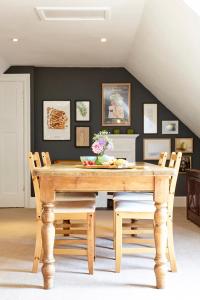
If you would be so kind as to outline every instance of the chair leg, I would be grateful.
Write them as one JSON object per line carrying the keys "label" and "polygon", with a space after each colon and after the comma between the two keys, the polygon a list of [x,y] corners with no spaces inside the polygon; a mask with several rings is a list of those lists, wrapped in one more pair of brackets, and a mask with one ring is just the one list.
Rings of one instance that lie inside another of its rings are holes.
{"label": "chair leg", "polygon": [[[137,220],[133,219],[131,219],[131,229],[135,230],[133,229],[137,230],[139,228],[136,226]],[[130,236],[135,237],[137,236],[137,234],[133,234]]]}
{"label": "chair leg", "polygon": [[115,251],[116,263],[115,270],[116,272],[120,272],[121,265],[122,247],[122,219],[119,213],[115,213]]}
{"label": "chair leg", "polygon": [[33,262],[32,271],[33,273],[37,273],[38,272],[38,268],[42,252],[42,245],[41,230],[42,224],[41,220],[38,220],[36,224],[36,240],[35,245],[34,258]]}
{"label": "chair leg", "polygon": [[43,248],[41,248],[40,261],[42,264],[43,260]]}
{"label": "chair leg", "polygon": [[113,199],[113,249],[116,250],[115,236],[116,234],[115,230],[116,226],[115,213],[115,202]]}
{"label": "chair leg", "polygon": [[[63,225],[68,224],[70,225],[71,223],[70,223],[70,220],[63,220]],[[69,234],[64,234],[64,236],[69,236]],[[70,226],[69,226],[69,230],[70,230]],[[63,226],[64,227],[64,226]],[[64,228],[65,229],[65,228]]]}
{"label": "chair leg", "polygon": [[94,261],[96,258],[96,215],[94,212]]}
{"label": "chair leg", "polygon": [[88,262],[88,266],[89,274],[93,274],[94,268],[94,213],[90,213],[89,215],[88,213],[88,218],[87,223],[88,221],[87,235],[87,239],[88,243],[87,244]]}
{"label": "chair leg", "polygon": [[173,224],[172,219],[168,218],[167,224],[168,232],[168,252],[169,260],[172,273],[173,272],[177,272],[177,267],[175,253],[174,247],[173,230]]}

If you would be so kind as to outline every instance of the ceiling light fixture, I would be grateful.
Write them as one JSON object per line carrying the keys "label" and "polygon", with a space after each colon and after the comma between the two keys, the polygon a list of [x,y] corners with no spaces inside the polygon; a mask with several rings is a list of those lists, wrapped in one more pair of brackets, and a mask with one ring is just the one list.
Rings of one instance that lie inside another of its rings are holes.
{"label": "ceiling light fixture", "polygon": [[104,21],[109,19],[110,17],[110,7],[66,7],[51,7],[45,6],[47,7],[37,7],[35,8],[38,15],[41,21]]}
{"label": "ceiling light fixture", "polygon": [[107,39],[105,38],[101,38],[100,42],[101,41],[103,43],[107,42]]}
{"label": "ceiling light fixture", "polygon": [[12,38],[12,40],[15,44],[16,43],[20,40],[17,38]]}

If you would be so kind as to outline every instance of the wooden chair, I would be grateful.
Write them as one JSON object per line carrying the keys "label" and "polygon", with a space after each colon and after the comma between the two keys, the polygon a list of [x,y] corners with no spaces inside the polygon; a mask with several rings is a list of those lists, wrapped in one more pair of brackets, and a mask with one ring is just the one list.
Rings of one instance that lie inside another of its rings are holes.
{"label": "wooden chair", "polygon": [[[55,218],[56,236],[63,233],[67,234],[71,233],[70,239],[55,239],[55,246],[61,246],[54,248],[54,254],[79,255],[87,255],[88,259],[88,265],[89,273],[93,275],[94,255],[94,247],[95,243],[94,230],[95,206],[95,201],[57,201],[57,194],[56,192],[55,209],[54,207]],[[41,219],[42,209],[40,198],[40,185],[39,178],[35,176],[33,171],[37,167],[41,167],[40,157],[38,152],[33,154],[30,152],[28,157],[31,174],[35,193],[36,203],[36,220],[37,224],[36,233],[36,239],[34,257],[32,272],[37,272],[39,263],[41,256],[42,250],[42,246],[41,231],[42,223]],[[87,249],[73,248],[63,248],[64,245],[76,245],[79,244],[87,244]],[[75,223],[70,224],[70,231],[67,224],[63,230],[63,220],[67,220],[70,219]],[[86,239],[74,237],[73,234],[78,235],[86,235]],[[58,223],[61,222],[61,225]]]}
{"label": "wooden chair", "polygon": [[[115,248],[115,212],[114,214],[115,209],[115,205],[116,201],[123,200],[129,201],[127,200],[134,201],[132,200],[137,201],[135,200],[142,201],[153,201],[153,193],[147,192],[141,192],[137,191],[139,192],[122,192],[114,193],[113,198],[113,234],[114,232],[113,241],[113,248]],[[160,155],[159,162],[158,160],[158,165],[161,167],[165,167],[167,159],[168,153],[166,152],[161,152]],[[130,222],[130,227],[131,229],[134,228],[136,229],[136,220],[132,219]]]}
{"label": "wooden chair", "polygon": [[[78,192],[58,192],[56,193],[57,197],[57,201],[86,201],[90,200],[92,201],[96,201],[96,194],[91,192],[90,193],[82,192],[84,193]],[[41,153],[43,165],[46,167],[51,166],[52,163],[51,160],[49,152],[43,152]],[[64,228],[67,223],[68,225],[68,230],[70,233],[70,220],[63,219],[63,226]],[[64,233],[64,236],[69,236],[69,234]],[[73,161],[70,162],[72,162],[71,164],[73,165]],[[96,224],[96,221],[95,222]]]}
{"label": "wooden chair", "polygon": [[[56,193],[57,199],[57,201],[94,201],[96,200],[96,194],[91,192],[90,193],[86,192],[58,192]],[[41,153],[43,165],[46,167],[51,166],[52,163],[51,160],[49,152],[43,152]]]}
{"label": "wooden chair", "polygon": [[[155,252],[154,239],[152,238],[146,238],[135,237],[135,235],[154,235],[153,224],[155,208],[152,197],[151,201],[141,200],[123,200],[115,198],[115,208],[114,212],[115,216],[115,243],[116,265],[116,272],[120,272],[121,260],[122,254],[149,253]],[[174,249],[173,232],[173,208],[175,191],[176,185],[182,154],[181,152],[177,153],[173,152],[170,159],[169,167],[177,170],[176,175],[172,176],[170,183],[169,189],[168,208],[168,215],[167,222],[168,236],[167,251],[172,273],[177,271],[175,255]],[[133,219],[139,221],[135,226],[136,228],[130,228],[130,224],[122,222],[130,219]],[[122,245],[124,243],[142,245],[142,247],[123,248]],[[134,237],[129,237],[129,235],[134,235]]]}
{"label": "wooden chair", "polygon": [[158,163],[158,166],[165,167],[167,159],[167,157],[168,153],[166,152],[162,152],[161,151],[160,156]]}
{"label": "wooden chair", "polygon": [[[114,203],[117,200],[141,200],[139,199],[146,200],[150,200],[151,202],[153,195],[153,193],[146,193],[138,191],[139,192],[122,192],[114,193],[113,198]],[[168,153],[166,152],[162,152],[161,151],[160,156],[158,163],[158,166],[163,167],[165,167]],[[114,207],[114,204],[113,205]]]}

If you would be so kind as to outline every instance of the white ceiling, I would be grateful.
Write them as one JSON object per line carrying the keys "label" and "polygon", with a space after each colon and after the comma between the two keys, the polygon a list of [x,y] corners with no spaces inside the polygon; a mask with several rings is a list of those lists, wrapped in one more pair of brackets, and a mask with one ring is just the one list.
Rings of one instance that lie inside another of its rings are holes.
{"label": "white ceiling", "polygon": [[[0,56],[4,57],[12,65],[58,66],[124,66],[126,60],[132,44],[143,10],[145,0],[46,0],[0,0]],[[91,6],[100,7],[105,6],[111,8],[111,16],[110,20],[102,21],[41,21],[35,11],[36,6],[60,6],[87,7]],[[12,37],[17,37],[21,40],[16,44],[12,43]],[[100,39],[105,36],[109,42],[101,44]]]}
{"label": "white ceiling", "polygon": [[[200,17],[182,0],[47,0],[0,0],[0,74],[8,65],[58,66],[88,67],[93,66],[104,66],[125,67],[139,80],[167,107],[195,133],[200,137],[200,71]],[[98,7],[107,6],[111,8],[111,19],[104,21],[69,21],[41,22],[33,9],[37,6],[48,6],[93,6]],[[15,44],[11,41],[13,37],[19,37],[19,42]],[[108,39],[107,43],[100,43],[102,36]]]}
{"label": "white ceiling", "polygon": [[126,64],[127,69],[136,77],[167,107],[195,133],[200,137],[200,16],[195,13],[183,0],[152,0],[147,1],[142,19],[133,43],[131,54]]}

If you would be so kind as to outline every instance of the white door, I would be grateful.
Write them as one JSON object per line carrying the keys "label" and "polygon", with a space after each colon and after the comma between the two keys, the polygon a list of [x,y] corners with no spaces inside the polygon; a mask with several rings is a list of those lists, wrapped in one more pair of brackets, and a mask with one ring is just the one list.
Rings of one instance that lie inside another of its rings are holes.
{"label": "white door", "polygon": [[24,134],[23,105],[24,97],[23,86],[23,82],[10,80],[9,78],[2,80],[4,75],[0,77],[0,207],[24,207],[24,142],[23,138]]}

